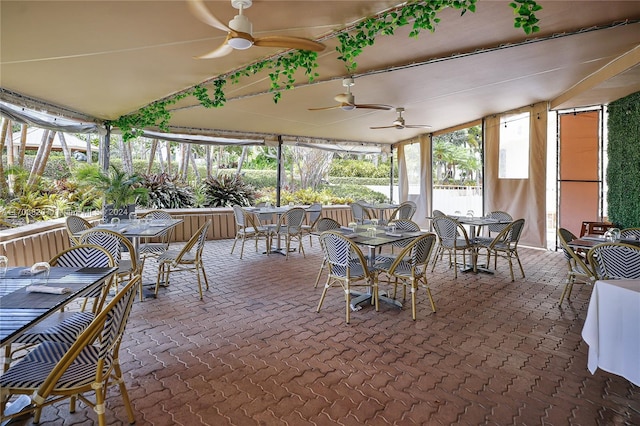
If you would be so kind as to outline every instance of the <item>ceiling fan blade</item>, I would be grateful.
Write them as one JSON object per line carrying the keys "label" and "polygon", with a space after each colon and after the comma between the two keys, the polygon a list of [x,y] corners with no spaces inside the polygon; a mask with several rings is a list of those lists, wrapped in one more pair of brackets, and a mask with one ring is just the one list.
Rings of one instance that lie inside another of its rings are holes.
{"label": "ceiling fan blade", "polygon": [[415,128],[413,129],[422,128],[430,128],[433,126],[427,125],[406,125],[403,127],[408,128]]}
{"label": "ceiling fan blade", "polygon": [[309,111],[316,111],[327,110],[338,109],[342,108],[342,104],[340,105],[336,105],[328,107],[312,108],[308,108]]}
{"label": "ceiling fan blade", "polygon": [[204,23],[220,30],[228,32],[232,30],[227,25],[223,23],[211,14],[211,13],[201,0],[189,0],[188,5],[190,9],[194,16]]}
{"label": "ceiling fan blade", "polygon": [[217,58],[225,56],[229,54],[234,50],[227,42],[232,34],[228,34],[225,42],[213,51],[209,53],[196,57],[196,59],[210,59]]}
{"label": "ceiling fan blade", "polygon": [[337,95],[333,98],[338,102],[343,103],[348,103],[350,98],[350,94],[348,93],[342,93]]}
{"label": "ceiling fan blade", "polygon": [[366,109],[389,110],[393,108],[392,106],[381,104],[355,104],[356,108],[365,109]]}
{"label": "ceiling fan blade", "polygon": [[370,129],[381,129],[396,128],[395,124],[390,126],[384,126],[370,127]]}
{"label": "ceiling fan blade", "polygon": [[325,45],[306,38],[286,36],[267,36],[254,39],[254,45],[264,47],[275,47],[293,49],[314,51],[319,52],[325,49]]}

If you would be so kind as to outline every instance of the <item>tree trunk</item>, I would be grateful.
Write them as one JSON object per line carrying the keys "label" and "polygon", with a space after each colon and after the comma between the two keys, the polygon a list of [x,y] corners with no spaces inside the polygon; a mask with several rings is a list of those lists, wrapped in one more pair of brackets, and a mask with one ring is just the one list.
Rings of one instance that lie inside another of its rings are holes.
{"label": "tree trunk", "polygon": [[171,150],[170,145],[172,144],[168,141],[166,142],[167,162],[167,174],[171,175]]}
{"label": "tree trunk", "polygon": [[119,138],[120,149],[122,157],[122,161],[123,169],[128,175],[133,175],[133,167],[131,153],[131,142],[124,142],[122,138]]}
{"label": "tree trunk", "polygon": [[91,164],[92,162],[92,152],[91,137],[91,133],[87,134],[87,146],[86,150],[87,164]]}
{"label": "tree trunk", "polygon": [[207,178],[211,177],[212,173],[213,165],[211,156],[212,152],[211,147],[210,145],[206,145],[205,149],[206,161],[206,170]]}
{"label": "tree trunk", "polygon": [[25,165],[24,164],[24,160],[26,151],[27,133],[28,127],[25,123],[21,125],[21,129],[20,144],[18,154],[18,160],[17,164],[21,166]]}
{"label": "tree trunk", "polygon": [[67,165],[70,170],[72,169],[73,165],[71,158],[71,154],[69,149],[66,143],[66,140],[64,134],[65,133],[59,132],[58,135],[65,159],[65,161]]}
{"label": "tree trunk", "polygon": [[158,139],[153,139],[151,144],[151,148],[149,157],[149,161],[147,169],[147,174],[151,174],[152,168],[156,153],[158,143]]}
{"label": "tree trunk", "polygon": [[236,177],[240,176],[243,164],[245,160],[247,153],[248,148],[247,146],[243,146],[242,152],[240,157],[238,161],[238,165],[236,173]]}
{"label": "tree trunk", "polygon": [[195,156],[194,151],[192,148],[191,144],[189,144],[189,155],[193,170],[195,175],[196,181],[199,184],[201,180],[201,177],[195,160]]}
{"label": "tree trunk", "polygon": [[37,152],[27,183],[27,188],[33,187],[42,176],[44,171],[51,149],[56,132],[47,130],[43,134],[42,142]]}

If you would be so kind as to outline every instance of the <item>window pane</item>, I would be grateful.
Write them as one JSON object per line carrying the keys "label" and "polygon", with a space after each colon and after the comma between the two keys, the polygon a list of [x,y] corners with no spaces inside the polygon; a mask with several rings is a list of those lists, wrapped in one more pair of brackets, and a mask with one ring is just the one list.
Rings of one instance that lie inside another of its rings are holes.
{"label": "window pane", "polygon": [[420,194],[420,178],[421,174],[420,171],[421,167],[420,160],[420,144],[416,144],[406,145],[404,148],[404,152],[407,171],[408,187],[408,194]]}
{"label": "window pane", "polygon": [[500,123],[500,145],[499,168],[499,179],[527,179],[529,176],[529,122],[529,112],[520,114],[507,116],[502,116]]}

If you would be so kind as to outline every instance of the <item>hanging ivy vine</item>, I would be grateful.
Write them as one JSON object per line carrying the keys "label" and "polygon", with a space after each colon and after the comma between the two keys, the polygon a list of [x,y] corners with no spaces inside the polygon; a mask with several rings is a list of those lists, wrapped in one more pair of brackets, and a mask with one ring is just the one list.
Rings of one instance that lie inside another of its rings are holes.
{"label": "hanging ivy vine", "polygon": [[[266,70],[269,70],[270,86],[274,103],[280,101],[283,91],[294,87],[296,70],[302,69],[310,82],[320,75],[314,70],[318,67],[317,52],[294,50],[281,55],[254,63],[231,74],[221,76],[210,82],[211,89],[198,85],[186,91],[144,107],[132,114],[123,116],[107,124],[117,127],[122,131],[123,139],[127,141],[138,136],[137,130],[149,127],[157,127],[163,131],[168,131],[171,114],[168,108],[180,100],[190,96],[195,97],[204,108],[222,107],[226,102],[224,90],[227,82],[238,83],[242,77],[249,77]],[[460,9],[463,16],[467,11],[475,12],[477,0],[413,0],[397,9],[393,9],[361,21],[350,30],[336,35],[339,43],[336,49],[348,72],[352,74],[357,68],[356,59],[366,47],[373,45],[378,36],[393,35],[398,28],[413,23],[409,36],[416,39],[423,30],[434,32],[440,20],[436,14],[447,8]],[[543,8],[534,0],[514,0],[510,5],[515,14],[514,27],[521,28],[527,35],[539,31],[538,21],[535,13]]]}

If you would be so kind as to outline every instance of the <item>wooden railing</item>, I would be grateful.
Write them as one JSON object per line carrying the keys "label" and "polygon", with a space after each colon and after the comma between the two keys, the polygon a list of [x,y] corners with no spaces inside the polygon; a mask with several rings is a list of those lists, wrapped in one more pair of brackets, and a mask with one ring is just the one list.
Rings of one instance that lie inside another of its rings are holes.
{"label": "wooden railing", "polygon": [[[27,266],[40,261],[47,261],[70,246],[64,219],[57,219],[43,222],[12,229],[0,231],[0,254],[8,257],[11,266]],[[183,242],[188,240],[204,222],[211,219],[212,225],[209,229],[207,240],[213,240],[235,238],[236,228],[232,208],[204,208],[202,209],[168,209],[167,211],[174,217],[184,219],[175,229],[172,236],[172,242]],[[335,219],[344,226],[353,220],[350,207],[342,204],[337,206],[324,206],[322,216]],[[97,222],[101,219],[97,216],[85,218],[91,222]],[[142,210],[138,213],[143,213],[147,210]]]}

